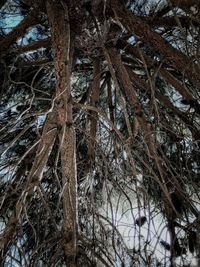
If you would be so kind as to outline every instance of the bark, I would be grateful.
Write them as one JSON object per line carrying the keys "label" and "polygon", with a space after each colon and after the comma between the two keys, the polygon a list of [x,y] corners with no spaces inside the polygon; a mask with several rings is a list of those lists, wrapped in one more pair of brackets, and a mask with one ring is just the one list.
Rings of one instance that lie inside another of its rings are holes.
{"label": "bark", "polygon": [[109,113],[111,122],[114,123],[114,111],[113,98],[113,94],[111,84],[111,77],[108,77],[107,85],[108,97],[108,101]]}
{"label": "bark", "polygon": [[55,123],[55,113],[52,112],[47,118],[45,123],[43,133],[39,144],[34,162],[32,167],[30,173],[27,178],[27,182],[21,195],[16,203],[15,208],[10,217],[3,233],[0,240],[0,254],[3,258],[8,248],[9,242],[12,240],[18,220],[23,210],[24,204],[26,203],[27,197],[31,195],[35,188],[40,182],[42,178],[45,165],[46,165],[49,155],[53,146],[57,131],[57,127]]}
{"label": "bark", "polygon": [[48,38],[40,41],[36,41],[30,44],[23,46],[16,50],[16,52],[21,54],[22,53],[23,53],[39,49],[40,48],[45,48],[50,47],[51,40],[49,39],[51,38]]}
{"label": "bark", "polygon": [[[67,17],[67,5],[56,4],[48,1],[47,7],[52,36],[52,41],[55,51],[55,67],[57,78],[56,92],[54,102],[53,110],[47,117],[40,143],[37,150],[36,157],[29,175],[28,174],[27,182],[17,202],[14,210],[7,224],[0,241],[0,249],[2,257],[6,253],[8,246],[14,235],[17,222],[23,211],[23,207],[27,200],[27,196],[29,196],[33,193],[34,188],[38,186],[43,176],[43,171],[46,164],[57,134],[58,134],[60,141],[61,162],[63,186],[63,203],[64,223],[63,228],[64,232],[63,239],[63,245],[67,266],[75,267],[76,247],[77,207],[76,206],[76,190],[75,143],[74,128],[72,122],[72,104],[70,92],[70,78],[73,52],[69,49],[72,47],[73,40],[71,40],[70,28]],[[23,31],[32,25],[37,21],[36,17],[31,17],[29,16],[3,41],[3,49],[12,44],[15,40],[21,36]]]}
{"label": "bark", "polygon": [[164,60],[168,62],[176,69],[186,74],[188,78],[192,80],[194,84],[198,87],[200,86],[200,78],[198,74],[199,72],[198,66],[191,61],[186,55],[180,52],[180,51],[173,47],[157,33],[152,31],[150,27],[142,20],[125,9],[119,0],[111,0],[112,8],[114,11],[117,20],[121,22],[124,27],[130,32],[134,32],[137,38],[145,43],[147,43],[151,46],[155,53],[159,54]]}
{"label": "bark", "polygon": [[64,216],[63,229],[63,245],[66,263],[67,266],[72,267],[76,266],[75,260],[77,252],[77,211],[76,172],[75,149],[75,139],[73,122],[72,117],[72,101],[70,83],[70,78],[72,66],[73,52],[74,39],[71,33],[69,21],[68,7],[66,3],[52,3],[52,1],[47,1],[47,11],[52,37],[52,42],[55,52],[55,68],[57,79],[56,88],[56,92],[57,122],[59,130],[59,134],[61,158],[62,181],[63,185],[63,212]]}
{"label": "bark", "polygon": [[195,99],[191,93],[190,94],[189,90],[186,90],[182,84],[169,72],[163,68],[162,67],[159,71],[159,72],[164,79],[170,84],[182,95],[183,99],[190,100],[195,100]]}
{"label": "bark", "polygon": [[[136,95],[133,89],[131,81],[127,72],[121,61],[121,56],[117,54],[115,50],[110,48],[104,51],[107,61],[110,62],[109,66],[111,74],[112,77],[115,83],[116,84],[114,85],[119,87],[116,76],[114,72],[116,72],[118,77],[121,81],[124,92],[127,95],[130,105],[134,107],[135,113],[135,117],[142,131],[143,131],[145,143],[147,144],[148,150],[147,148],[147,153],[150,158],[154,158],[156,160],[158,159],[156,154],[157,154],[152,140],[151,139],[151,132],[150,128],[145,119],[145,115],[142,107],[138,100]],[[112,66],[116,67],[112,71]],[[162,177],[162,173],[160,169],[160,173]]]}
{"label": "bark", "polygon": [[165,183],[164,171],[162,163],[162,160],[157,153],[156,147],[153,139],[151,129],[145,118],[145,113],[144,115],[143,109],[140,103],[134,90],[129,76],[126,70],[121,61],[121,56],[117,54],[115,50],[110,48],[107,52],[104,48],[104,51],[106,58],[109,63],[109,68],[113,79],[117,84],[117,80],[115,76],[114,70],[112,70],[112,65],[115,66],[115,70],[117,74],[117,77],[121,80],[124,91],[128,98],[130,105],[134,107],[135,112],[135,116],[142,131],[144,136],[144,141],[147,147],[146,151],[148,156],[153,160],[158,171],[159,175],[155,177],[156,181],[160,187],[166,199],[166,204],[174,209],[174,207],[169,195],[168,189]]}
{"label": "bark", "polygon": [[5,53],[9,50],[10,46],[14,44],[17,40],[25,34],[27,29],[37,24],[41,21],[41,17],[38,15],[38,11],[34,9],[33,9],[27,17],[19,23],[19,25],[14,28],[11,32],[7,34],[7,36],[0,41],[0,54],[4,54]]}
{"label": "bark", "polygon": [[20,66],[23,67],[36,66],[47,65],[47,64],[52,62],[52,60],[48,59],[41,59],[33,61],[28,61],[20,62]]}
{"label": "bark", "polygon": [[[183,99],[190,100],[195,100],[195,99],[191,93],[182,85],[180,81],[179,81],[168,71],[161,66],[158,70],[158,73],[169,83],[182,95]],[[121,41],[120,46],[125,47],[125,51],[129,53],[140,61],[142,60],[141,57],[139,50],[132,46],[126,42],[122,42]],[[143,57],[148,68],[149,68],[153,67],[155,63],[148,57],[144,55],[143,56]],[[142,63],[143,65],[143,62]]]}
{"label": "bark", "polygon": [[[93,111],[92,111],[90,115],[91,115],[90,134],[90,141],[88,146],[88,150],[87,157],[88,163],[87,161],[88,166],[86,167],[86,171],[89,171],[89,169],[91,166],[94,156],[94,151],[96,135],[97,128],[98,114],[97,112]],[[91,105],[96,107],[97,103],[98,105],[100,90],[100,62],[99,58],[95,58],[93,64],[93,80],[91,92]]]}
{"label": "bark", "polygon": [[148,16],[150,17],[141,17],[142,20],[146,23],[152,27],[166,27],[164,28],[171,27],[169,28],[179,27],[179,24],[176,22],[179,22],[182,28],[188,28],[192,25],[198,27],[200,23],[190,17],[183,17],[185,16],[179,17],[180,16],[174,17],[175,16],[171,17],[168,16],[164,17],[158,17],[154,16],[152,17]]}
{"label": "bark", "polygon": [[[197,136],[198,130],[192,123],[192,121],[188,118],[186,114],[173,105],[169,98],[168,97],[163,95],[157,91],[155,87],[155,93],[154,91],[155,99],[156,97],[159,101],[161,103],[167,108],[170,110],[182,120],[188,127],[193,135],[195,140]],[[133,72],[129,70],[128,71],[133,84],[136,88],[141,90],[145,93],[149,93],[148,94],[150,98],[151,90],[150,85],[142,80],[138,75]]]}
{"label": "bark", "polygon": [[[113,66],[115,66],[115,70],[121,82],[125,92],[128,97],[130,102],[136,110],[135,113],[141,129],[144,135],[144,142],[147,144],[149,152],[149,156],[154,160],[155,164],[160,176],[157,181],[164,195],[164,203],[165,207],[169,207],[170,212],[173,213],[174,209],[175,209],[169,195],[169,189],[165,186],[165,182],[164,171],[161,158],[157,155],[156,148],[153,138],[151,136],[151,130],[145,119],[145,116],[143,112],[143,109],[139,102],[135,93],[128,74],[122,63],[120,54],[119,56],[114,49],[109,49],[110,58],[113,63]],[[170,225],[169,229],[171,237],[171,249],[172,261],[173,263],[174,254],[181,251],[176,235],[174,226],[173,221],[170,216]],[[135,85],[140,86],[140,85],[136,79],[137,83]],[[171,103],[168,100],[167,104]],[[167,217],[169,216],[167,213]]]}
{"label": "bark", "polygon": [[[124,67],[121,60],[121,56],[117,54],[115,50],[114,49],[110,49],[108,50],[113,66],[115,66],[115,71],[117,71],[119,78],[122,83],[123,88],[125,93],[128,97],[131,104],[134,108],[136,117],[141,128],[142,130],[143,128],[145,138],[149,138],[151,134],[150,135],[148,127],[145,121],[143,110],[141,105],[140,104],[134,91],[129,77],[127,72]],[[150,152],[151,157],[155,156],[154,155],[154,148],[153,150],[151,147]],[[146,140],[149,147],[150,143],[151,144],[150,140]]]}

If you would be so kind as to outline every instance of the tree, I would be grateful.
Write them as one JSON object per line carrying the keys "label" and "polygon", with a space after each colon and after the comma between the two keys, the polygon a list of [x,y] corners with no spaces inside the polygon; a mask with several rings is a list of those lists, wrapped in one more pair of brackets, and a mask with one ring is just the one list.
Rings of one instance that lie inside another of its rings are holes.
{"label": "tree", "polygon": [[[0,41],[1,61],[1,117],[1,184],[1,236],[0,245],[2,266],[138,266],[176,266],[179,257],[182,265],[188,263],[185,256],[192,252],[199,260],[200,250],[199,183],[198,179],[199,163],[199,116],[200,112],[199,93],[199,15],[200,1],[171,0],[167,1],[129,1],[111,0],[75,1],[71,0],[47,1],[8,0],[0,1],[2,24]],[[12,16],[21,21],[15,27]],[[163,228],[170,238],[163,240]],[[130,232],[131,245],[125,235]],[[163,221],[164,229],[158,221],[158,218]],[[127,215],[129,220],[123,221]]]}

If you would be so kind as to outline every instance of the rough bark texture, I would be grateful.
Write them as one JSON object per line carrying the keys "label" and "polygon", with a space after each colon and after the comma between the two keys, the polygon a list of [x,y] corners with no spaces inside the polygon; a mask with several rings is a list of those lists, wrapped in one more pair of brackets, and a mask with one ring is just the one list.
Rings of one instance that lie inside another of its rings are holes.
{"label": "rough bark texture", "polygon": [[[159,72],[163,78],[170,84],[182,95],[184,99],[190,100],[194,100],[194,98],[193,96],[186,87],[185,87],[168,71],[161,65],[158,70],[158,74]],[[144,63],[142,61],[139,49],[136,48],[126,42],[122,42],[119,42],[120,47],[122,47],[129,53],[136,58],[141,61],[141,64],[145,63],[149,69],[152,65],[153,67],[154,62],[148,57],[144,55],[142,55]]]}
{"label": "rough bark texture", "polygon": [[[165,196],[165,205],[169,207],[170,207],[172,211],[174,208],[173,203],[172,203],[168,193],[168,188],[166,187],[164,175],[164,171],[162,163],[162,159],[159,156],[156,150],[156,147],[154,141],[152,137],[152,131],[149,124],[147,123],[143,109],[137,98],[137,96],[134,90],[129,76],[121,60],[121,56],[117,54],[115,50],[113,49],[108,49],[108,53],[106,55],[108,63],[110,61],[115,68],[117,75],[122,83],[122,84],[124,91],[128,98],[128,100],[135,110],[135,114],[138,121],[138,123],[143,133],[145,142],[147,146],[147,153],[150,158],[155,162],[155,165],[159,173],[159,177],[155,177],[156,181],[159,185]],[[110,71],[112,76],[115,74],[112,70],[111,72],[111,66],[108,67],[110,67]],[[113,77],[113,80],[115,80],[115,77]],[[110,57],[108,55],[109,53]],[[106,49],[105,52],[106,54]]]}
{"label": "rough bark texture", "polygon": [[32,42],[31,44],[25,45],[24,46],[19,48],[17,51],[17,52],[22,53],[26,53],[24,52],[35,50],[39,48],[44,48],[49,47],[51,42],[50,38],[49,38],[39,41]]}
{"label": "rough bark texture", "polygon": [[75,145],[75,140],[74,129],[72,119],[72,103],[70,85],[70,80],[73,51],[73,38],[70,29],[67,4],[63,3],[53,3],[49,1],[47,3],[47,10],[52,36],[52,42],[55,52],[55,67],[57,79],[56,90],[57,123],[58,124],[60,145],[63,192],[63,206],[64,220],[63,227],[64,233],[63,244],[66,262],[67,266],[76,266],[75,262],[77,241],[76,243],[77,218],[76,189],[76,176]]}
{"label": "rough bark texture", "polygon": [[34,162],[30,173],[27,178],[27,182],[24,189],[21,194],[15,206],[15,209],[10,217],[5,229],[1,237],[0,242],[0,255],[5,255],[9,244],[9,242],[12,238],[19,218],[22,213],[25,204],[28,197],[38,185],[42,179],[44,168],[47,162],[50,153],[53,146],[57,131],[57,128],[55,122],[55,113],[52,112],[47,118],[44,128],[40,143],[39,144]]}
{"label": "rough bark texture", "polygon": [[116,19],[122,23],[129,32],[134,32],[138,39],[148,43],[156,53],[160,54],[161,58],[169,62],[172,66],[180,71],[184,72],[188,77],[192,78],[194,83],[198,86],[200,85],[200,79],[198,74],[199,70],[197,65],[193,64],[188,57],[173,47],[158,34],[152,31],[148,24],[147,24],[138,17],[134,15],[125,9],[121,3],[117,0],[111,0],[112,6],[115,13]]}

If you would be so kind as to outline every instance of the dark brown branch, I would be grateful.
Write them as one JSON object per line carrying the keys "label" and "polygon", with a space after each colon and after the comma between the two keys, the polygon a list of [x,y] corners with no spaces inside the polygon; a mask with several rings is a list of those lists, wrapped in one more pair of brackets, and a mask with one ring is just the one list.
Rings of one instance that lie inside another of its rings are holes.
{"label": "dark brown branch", "polygon": [[11,45],[13,45],[19,38],[23,36],[27,29],[37,24],[41,21],[41,19],[38,15],[38,11],[34,10],[32,10],[28,16],[17,26],[8,34],[7,35],[4,39],[0,41],[0,53],[3,54],[7,52]]}
{"label": "dark brown branch", "polygon": [[15,50],[16,51],[19,53],[24,53],[30,51],[36,50],[40,48],[46,48],[50,46],[51,42],[50,38],[49,38],[42,40],[33,42],[33,43],[23,46],[22,46]]}
{"label": "dark brown branch", "polygon": [[186,74],[188,78],[192,80],[197,86],[200,86],[200,80],[198,67],[184,54],[180,52],[180,51],[173,47],[157,33],[152,31],[148,24],[146,24],[143,20],[136,16],[131,13],[125,9],[119,0],[112,0],[112,7],[115,13],[116,19],[120,21],[129,31],[134,33],[138,39],[146,43],[147,43],[151,46],[155,53],[160,54],[161,58],[168,62],[176,69]]}
{"label": "dark brown branch", "polygon": [[[91,111],[91,116],[90,135],[90,140],[88,145],[87,162],[86,171],[89,171],[94,157],[94,152],[96,135],[97,129],[98,113],[94,111]],[[100,62],[99,58],[95,58],[93,62],[93,80],[91,93],[91,97],[90,102],[91,100],[91,105],[95,106],[98,104],[100,93],[100,71],[101,73],[100,66]]]}
{"label": "dark brown branch", "polygon": [[147,23],[149,25],[153,27],[179,27],[179,25],[177,23],[178,20],[183,28],[188,28],[192,25],[195,26],[199,26],[199,24],[196,20],[192,20],[192,18],[188,17],[183,17],[185,16],[179,17],[177,15],[176,19],[174,16],[168,16],[164,17],[141,17],[141,19]]}
{"label": "dark brown branch", "polygon": [[[160,73],[163,78],[169,83],[182,95],[183,99],[190,100],[195,100],[195,99],[191,93],[187,90],[186,89],[172,74],[162,67],[160,69],[159,67],[158,73]],[[119,45],[125,49],[125,51],[129,53],[136,58],[137,61],[141,61],[141,57],[139,51],[134,47],[126,42],[120,42]],[[151,58],[147,57],[148,56],[143,55],[145,62],[145,64],[148,66],[146,67],[151,67],[155,64],[154,63]],[[143,64],[142,62],[141,64]]]}
{"label": "dark brown branch", "polygon": [[[168,97],[163,95],[156,90],[155,92],[155,96],[164,106],[170,110],[180,118],[188,127],[194,136],[194,139],[196,139],[198,131],[194,125],[192,124],[191,120],[187,118],[186,114],[185,114],[180,110],[172,104]],[[136,74],[132,71],[128,70],[129,74],[132,81],[133,86],[136,86],[136,88],[141,90],[146,93],[150,94],[151,90],[150,86],[145,82]]]}

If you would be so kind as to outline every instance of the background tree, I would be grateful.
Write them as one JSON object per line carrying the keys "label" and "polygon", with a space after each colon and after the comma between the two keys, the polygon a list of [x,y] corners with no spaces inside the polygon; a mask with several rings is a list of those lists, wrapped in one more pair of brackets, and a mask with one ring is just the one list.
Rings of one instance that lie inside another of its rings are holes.
{"label": "background tree", "polygon": [[200,1],[171,0],[167,1],[130,1],[110,0],[76,1],[70,0],[50,1],[7,0],[0,1],[1,30],[0,34],[1,70],[0,142],[1,156],[0,188],[1,194],[0,216],[1,235],[0,244],[1,266],[185,266],[192,263],[193,259],[200,261],[199,171],[199,117],[200,113],[199,94],[199,22]]}

